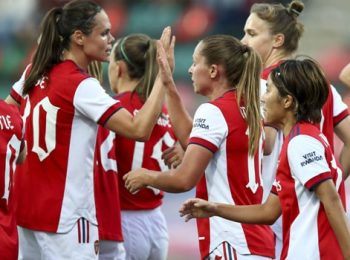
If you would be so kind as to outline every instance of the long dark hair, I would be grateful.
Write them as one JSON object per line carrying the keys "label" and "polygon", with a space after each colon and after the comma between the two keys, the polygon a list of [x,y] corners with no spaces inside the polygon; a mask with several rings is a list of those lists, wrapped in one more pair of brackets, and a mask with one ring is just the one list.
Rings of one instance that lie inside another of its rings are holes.
{"label": "long dark hair", "polygon": [[40,78],[46,74],[54,65],[60,62],[62,53],[64,49],[69,49],[70,45],[70,36],[77,30],[81,30],[84,34],[89,35],[92,31],[95,24],[95,16],[102,10],[101,7],[92,1],[80,0],[68,2],[63,8],[59,7],[55,7],[48,12],[43,19],[41,26],[41,30],[38,47],[34,55],[29,74],[25,81],[23,89],[23,94],[28,94]]}
{"label": "long dark hair", "polygon": [[315,61],[310,58],[306,58],[302,60],[287,60],[281,64],[271,72],[270,76],[272,81],[278,90],[281,97],[284,97],[288,95],[292,96],[294,100],[294,108],[297,121],[306,121],[312,123],[319,123],[321,119],[321,110],[328,97],[329,91],[329,84],[322,70],[316,61]]}

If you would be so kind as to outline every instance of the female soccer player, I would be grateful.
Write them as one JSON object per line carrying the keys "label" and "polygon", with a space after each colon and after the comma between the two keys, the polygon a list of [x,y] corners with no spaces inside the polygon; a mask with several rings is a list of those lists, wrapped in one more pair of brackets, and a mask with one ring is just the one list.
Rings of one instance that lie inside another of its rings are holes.
{"label": "female soccer player", "polygon": [[14,193],[14,173],[16,168],[16,164],[22,162],[25,156],[25,150],[23,142],[23,122],[17,107],[7,104],[2,100],[0,100],[0,243],[1,247],[0,254],[0,259],[17,260],[18,258],[18,238],[16,222]]}
{"label": "female soccer player", "polygon": [[[244,28],[245,35],[241,41],[254,49],[258,52],[262,59],[264,69],[262,75],[262,95],[265,91],[266,81],[271,70],[279,65],[282,61],[292,57],[297,50],[299,43],[304,31],[304,27],[298,18],[304,8],[302,1],[293,0],[287,7],[280,4],[275,4],[259,3],[252,6]],[[327,138],[333,150],[334,131],[344,144],[340,157],[340,162],[343,167],[344,176],[348,176],[350,169],[350,152],[350,133],[348,130],[350,127],[350,119],[347,107],[342,101],[340,95],[333,86],[330,86],[329,96],[327,101],[322,108],[322,119],[319,124],[320,130]],[[266,125],[265,129],[267,140],[275,140],[271,154],[263,157],[263,172],[262,172],[264,187],[264,202],[269,195],[272,184],[275,178],[278,158],[283,141],[283,135],[281,131],[276,131],[272,128]],[[282,242],[282,228],[280,220],[273,225],[273,229],[276,235],[276,259],[279,259]]]}
{"label": "female soccer player", "polygon": [[271,71],[268,81],[267,90],[263,97],[263,109],[266,122],[282,130],[285,138],[282,148],[273,191],[263,205],[239,206],[206,201],[199,199],[191,199],[184,203],[180,211],[187,221],[195,217],[205,218],[215,216],[247,224],[272,224],[282,213],[283,225],[283,245],[281,259],[303,259],[307,260],[324,259],[350,259],[350,231],[344,210],[345,204],[345,194],[342,173],[333,155],[331,146],[325,137],[315,125],[321,120],[321,108],[327,99],[329,88],[328,83],[318,65],[310,59],[303,60],[287,60]]}
{"label": "female soccer player", "polygon": [[[141,169],[133,171],[124,176],[126,187],[133,193],[149,186],[169,192],[183,192],[191,189],[197,184],[197,192],[212,200],[241,205],[249,205],[262,203],[262,189],[260,172],[262,149],[259,86],[259,79],[261,71],[261,61],[257,54],[250,48],[242,44],[235,37],[223,35],[214,35],[201,40],[194,50],[193,57],[193,63],[189,70],[193,83],[195,92],[208,98],[209,102],[201,105],[197,110],[193,122],[193,127],[182,163],[175,169],[165,172],[160,172]],[[231,223],[223,219],[216,218],[211,221],[206,222],[206,229],[202,229],[199,233],[199,238],[202,242],[200,257],[214,259],[230,254],[236,254],[242,259],[270,259],[274,257],[274,244],[272,231],[267,226],[255,225],[242,225],[238,223]],[[178,96],[174,88],[174,94],[169,90],[168,95]],[[170,71],[167,76],[172,80]],[[179,139],[183,144],[187,141]],[[171,100],[176,101],[176,97]]]}
{"label": "female soccer player", "polygon": [[[101,185],[96,186],[100,194],[105,194],[111,190],[111,183],[119,183],[119,190],[120,196],[116,195],[111,199],[115,202],[113,207],[104,208],[106,197],[102,196],[97,213],[103,212],[99,226],[105,235],[101,234],[112,245],[111,240],[117,240],[112,238],[113,230],[117,230],[118,224],[120,225],[116,211],[122,209],[122,223],[124,242],[126,253],[126,259],[144,259],[161,260],[166,259],[168,248],[168,235],[166,222],[160,207],[162,203],[163,192],[150,188],[145,189],[136,194],[130,194],[126,189],[122,177],[131,170],[143,167],[153,170],[163,170],[168,169],[161,158],[163,150],[173,146],[175,139],[171,126],[166,108],[164,106],[148,141],[141,142],[115,134],[102,127],[99,128],[97,150],[95,158],[100,158],[98,165],[99,169],[95,177],[101,179],[109,178],[109,181],[100,181]],[[109,70],[109,76],[110,86],[113,92],[117,93],[116,99],[132,114],[137,114],[148,98],[151,92],[158,72],[156,41],[143,34],[134,34],[121,38],[114,46],[110,57]],[[164,30],[161,40],[165,45],[170,44],[171,33],[170,26]],[[105,241],[100,244],[104,247]],[[111,211],[115,214],[110,215]]]}
{"label": "female soccer player", "polygon": [[[114,38],[110,33],[111,24],[103,8],[91,1],[78,0],[67,3],[63,8],[57,7],[50,10],[43,20],[40,40],[31,65],[26,71],[19,82],[15,85],[8,101],[20,103],[25,120],[25,137],[28,147],[28,155],[16,184],[19,189],[17,218],[19,227],[20,259],[76,259],[80,258],[97,259],[98,249],[98,236],[94,196],[93,173],[94,154],[98,124],[103,125],[107,128],[121,135],[140,140],[146,140],[149,136],[161,110],[164,93],[163,81],[160,77],[156,80],[152,93],[143,107],[134,117],[118,102],[105,93],[96,79],[92,78],[86,73],[88,65],[93,61],[108,61]],[[159,42],[160,52],[159,60],[166,60],[164,51]]]}

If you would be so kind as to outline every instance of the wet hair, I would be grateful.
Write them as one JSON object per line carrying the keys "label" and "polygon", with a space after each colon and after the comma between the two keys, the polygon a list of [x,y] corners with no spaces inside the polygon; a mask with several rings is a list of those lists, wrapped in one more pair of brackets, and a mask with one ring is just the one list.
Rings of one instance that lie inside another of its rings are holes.
{"label": "wet hair", "polygon": [[41,23],[41,30],[40,37],[37,49],[34,55],[30,71],[24,85],[23,94],[28,94],[35,85],[38,80],[44,75],[56,64],[60,62],[62,53],[64,49],[69,49],[71,40],[70,37],[76,30],[82,31],[85,35],[89,35],[92,31],[95,24],[95,16],[103,9],[93,1],[79,0],[68,2],[68,3],[62,7],[56,7],[47,12]]}
{"label": "wet hair", "polygon": [[232,36],[226,35],[214,35],[204,38],[201,42],[203,46],[200,53],[206,60],[207,64],[219,64],[223,66],[227,78],[230,83],[237,91],[237,102],[240,106],[242,103],[245,107],[245,112],[243,116],[247,122],[249,131],[249,154],[253,155],[256,151],[260,137],[261,131],[260,97],[260,75],[262,68],[262,63],[259,55],[251,48],[242,44],[239,40]]}
{"label": "wet hair", "polygon": [[156,58],[157,56],[156,41],[152,39],[148,36],[144,34],[132,34],[120,39],[117,43],[113,56],[114,60],[123,60],[126,64],[128,70],[128,74],[131,79],[135,79],[139,81],[134,91],[139,95],[142,100],[146,100],[150,94],[152,90],[158,71],[158,64]]}
{"label": "wet hair", "polygon": [[304,25],[298,21],[298,17],[304,8],[304,4],[298,0],[294,0],[286,7],[281,4],[277,4],[259,3],[253,4],[251,8],[250,13],[255,13],[258,17],[266,22],[269,26],[272,36],[280,33],[284,35],[284,39],[283,48],[285,54],[290,54],[294,52],[298,49],[298,44],[301,37],[304,31]]}
{"label": "wet hair", "polygon": [[302,60],[288,60],[282,63],[271,72],[270,76],[272,81],[278,90],[281,97],[284,97],[288,95],[292,96],[294,100],[294,108],[297,121],[306,121],[312,123],[319,123],[321,119],[321,110],[327,99],[329,92],[329,84],[322,70],[316,61],[315,61],[310,58],[306,58]]}

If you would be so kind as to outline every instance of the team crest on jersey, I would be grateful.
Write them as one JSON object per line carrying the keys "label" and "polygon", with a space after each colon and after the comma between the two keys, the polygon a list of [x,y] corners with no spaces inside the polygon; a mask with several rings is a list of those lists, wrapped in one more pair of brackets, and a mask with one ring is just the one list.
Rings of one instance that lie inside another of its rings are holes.
{"label": "team crest on jersey", "polygon": [[98,255],[99,251],[99,246],[100,248],[99,244],[99,240],[97,240],[94,242],[94,246],[95,254]]}

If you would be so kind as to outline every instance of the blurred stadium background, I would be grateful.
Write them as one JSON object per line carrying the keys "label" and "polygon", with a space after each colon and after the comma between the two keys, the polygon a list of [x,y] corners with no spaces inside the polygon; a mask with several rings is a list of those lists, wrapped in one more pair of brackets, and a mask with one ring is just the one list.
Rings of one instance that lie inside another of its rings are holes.
{"label": "blurred stadium background", "polygon": [[[193,94],[191,83],[187,72],[191,63],[193,50],[198,41],[204,36],[210,34],[231,34],[240,39],[243,35],[243,26],[248,15],[250,6],[257,1],[250,0],[107,0],[96,0],[102,5],[109,15],[112,25],[112,33],[117,38],[132,33],[141,32],[158,39],[164,26],[170,25],[177,38],[175,53],[176,57],[176,67],[174,77],[188,109],[192,114],[195,109],[204,99]],[[304,0],[305,8],[300,18],[305,25],[305,33],[301,41],[299,53],[309,55],[317,59],[323,67],[329,79],[339,91],[349,106],[350,100],[349,90],[339,82],[338,75],[342,67],[350,61],[350,1],[346,0]],[[39,31],[39,24],[45,12],[54,6],[65,4],[67,0],[0,0],[0,98],[6,98],[13,83],[17,80],[28,63],[35,47]],[[195,222],[185,223],[179,218],[178,210],[181,204],[185,199],[194,195],[194,190],[184,194],[167,194],[163,208],[168,221],[170,236],[169,259],[199,259]],[[104,68],[105,87],[108,91],[107,64]],[[278,2],[286,4],[291,1],[271,1],[267,0],[263,2]],[[337,153],[342,145],[337,141]]]}

